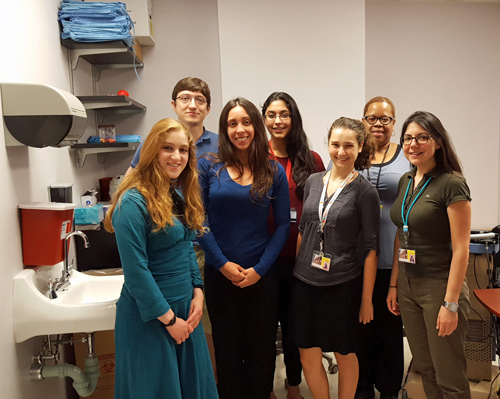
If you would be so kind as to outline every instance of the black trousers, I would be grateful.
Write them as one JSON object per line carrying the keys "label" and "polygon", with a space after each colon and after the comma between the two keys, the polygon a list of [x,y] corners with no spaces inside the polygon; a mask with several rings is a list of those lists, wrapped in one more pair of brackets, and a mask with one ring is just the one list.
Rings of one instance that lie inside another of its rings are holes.
{"label": "black trousers", "polygon": [[295,344],[289,329],[289,319],[291,299],[292,272],[295,262],[295,258],[280,257],[277,261],[279,277],[279,321],[281,326],[282,336],[282,345],[288,385],[293,386],[298,386],[301,382],[302,365],[301,364],[299,350]]}
{"label": "black trousers", "polygon": [[378,269],[373,295],[374,315],[374,321],[361,327],[362,349],[357,354],[359,365],[359,377],[357,391],[366,390],[372,391],[374,386],[380,392],[387,394],[397,394],[401,386],[404,370],[403,328],[401,318],[390,313],[387,307],[386,300],[390,282],[391,269]]}
{"label": "black trousers", "polygon": [[212,325],[218,380],[218,387],[220,399],[232,399],[236,398],[249,399],[269,399],[269,395],[273,388],[274,371],[276,355],[275,346],[278,318],[278,275],[275,265],[253,286],[242,288],[235,286],[221,273],[212,266],[207,264],[205,270],[205,289],[206,299]]}

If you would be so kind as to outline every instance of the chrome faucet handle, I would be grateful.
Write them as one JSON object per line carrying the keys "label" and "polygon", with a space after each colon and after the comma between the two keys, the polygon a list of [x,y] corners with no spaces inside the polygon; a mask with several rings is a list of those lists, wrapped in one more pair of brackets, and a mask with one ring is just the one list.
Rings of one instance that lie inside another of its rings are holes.
{"label": "chrome faucet handle", "polygon": [[71,263],[68,268],[67,272],[69,273],[70,271],[74,269],[74,266],[75,258],[72,258]]}
{"label": "chrome faucet handle", "polygon": [[54,288],[54,284],[57,284],[59,280],[58,278],[55,279],[55,283],[53,282],[51,277],[49,277],[48,286],[48,290],[46,294],[49,299],[56,299],[57,297],[57,295]]}

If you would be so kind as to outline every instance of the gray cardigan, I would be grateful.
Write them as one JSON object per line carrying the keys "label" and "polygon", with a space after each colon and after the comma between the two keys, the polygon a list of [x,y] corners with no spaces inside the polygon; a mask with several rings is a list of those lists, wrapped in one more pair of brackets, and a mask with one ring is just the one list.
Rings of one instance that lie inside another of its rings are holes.
{"label": "gray cardigan", "polygon": [[323,187],[323,178],[326,172],[311,174],[305,185],[303,214],[300,221],[299,230],[302,234],[302,241],[293,272],[294,276],[308,284],[316,286],[329,286],[343,283],[359,276],[362,272],[365,256],[372,250],[379,251],[380,205],[377,189],[360,174],[345,188],[330,208],[324,230],[324,253],[331,255],[332,259],[329,271],[320,270],[311,266],[313,251],[319,251],[320,245],[320,235],[318,231],[319,217],[318,212],[319,202]]}

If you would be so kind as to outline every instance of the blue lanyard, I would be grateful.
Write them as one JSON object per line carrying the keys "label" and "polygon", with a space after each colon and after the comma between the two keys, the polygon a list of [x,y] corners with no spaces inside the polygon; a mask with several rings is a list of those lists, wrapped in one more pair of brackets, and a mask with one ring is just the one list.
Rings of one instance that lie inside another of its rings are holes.
{"label": "blue lanyard", "polygon": [[406,201],[410,186],[412,183],[412,177],[410,177],[410,180],[408,185],[406,191],[401,207],[401,213],[403,224],[403,235],[405,238],[406,245],[408,245],[409,230],[408,221],[409,215],[411,210],[415,203],[422,193],[432,178],[430,176],[422,188],[413,200],[408,209],[405,217],[404,209]]}

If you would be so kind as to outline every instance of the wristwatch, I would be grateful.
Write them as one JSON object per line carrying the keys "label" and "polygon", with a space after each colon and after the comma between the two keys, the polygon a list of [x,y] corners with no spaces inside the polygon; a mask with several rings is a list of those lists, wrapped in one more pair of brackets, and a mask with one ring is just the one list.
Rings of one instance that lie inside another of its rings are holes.
{"label": "wristwatch", "polygon": [[450,311],[457,314],[459,305],[458,303],[443,301],[443,305],[441,305]]}
{"label": "wristwatch", "polygon": [[168,324],[163,323],[165,327],[168,327],[173,326],[176,322],[176,315],[174,314],[173,318],[168,322],[170,323],[166,323]]}

